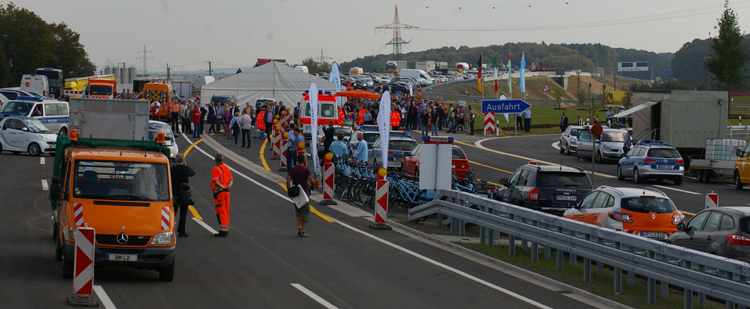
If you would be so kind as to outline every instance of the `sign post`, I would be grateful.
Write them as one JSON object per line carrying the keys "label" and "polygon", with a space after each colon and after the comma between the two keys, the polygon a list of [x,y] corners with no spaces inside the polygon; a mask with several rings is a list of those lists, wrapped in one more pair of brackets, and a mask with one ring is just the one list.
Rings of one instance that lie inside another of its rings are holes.
{"label": "sign post", "polygon": [[595,124],[590,128],[591,132],[594,137],[592,140],[593,145],[592,154],[592,168],[591,175],[592,187],[594,183],[595,168],[596,154],[597,156],[596,140],[601,136],[603,132],[603,127],[599,124]]}
{"label": "sign post", "polygon": [[516,121],[514,121],[514,125],[517,135],[517,120],[518,114],[531,107],[532,106],[523,100],[517,99],[495,99],[493,100],[482,100],[482,113],[504,113],[515,114]]}

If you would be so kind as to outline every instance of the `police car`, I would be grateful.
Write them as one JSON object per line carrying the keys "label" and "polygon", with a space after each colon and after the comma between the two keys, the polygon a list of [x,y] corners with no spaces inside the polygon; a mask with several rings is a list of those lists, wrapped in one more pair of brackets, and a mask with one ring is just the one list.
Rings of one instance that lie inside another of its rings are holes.
{"label": "police car", "polygon": [[627,177],[633,177],[636,183],[641,183],[648,179],[655,179],[659,181],[666,179],[672,180],[677,185],[682,184],[682,177],[684,170],[684,160],[676,149],[668,145],[663,141],[640,141],[624,157],[619,160],[617,167],[617,178],[622,181]]}
{"label": "police car", "polygon": [[19,97],[9,102],[0,110],[0,119],[9,116],[30,117],[38,119],[52,132],[66,137],[68,132],[69,112],[69,106],[67,102],[55,100],[41,100],[37,98],[29,97]]}

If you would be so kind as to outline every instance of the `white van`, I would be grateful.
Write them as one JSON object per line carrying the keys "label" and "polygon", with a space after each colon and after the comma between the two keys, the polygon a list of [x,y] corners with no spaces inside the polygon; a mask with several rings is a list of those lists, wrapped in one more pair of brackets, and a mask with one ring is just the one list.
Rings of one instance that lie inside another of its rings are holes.
{"label": "white van", "polygon": [[43,75],[25,74],[22,78],[20,86],[20,90],[28,92],[34,92],[42,96],[47,99],[49,95],[49,85],[47,77]]}
{"label": "white van", "polygon": [[422,78],[423,78],[430,82],[430,84],[435,84],[435,80],[426,72],[424,70],[416,69],[401,69],[399,72],[399,77],[410,77],[415,79]]}

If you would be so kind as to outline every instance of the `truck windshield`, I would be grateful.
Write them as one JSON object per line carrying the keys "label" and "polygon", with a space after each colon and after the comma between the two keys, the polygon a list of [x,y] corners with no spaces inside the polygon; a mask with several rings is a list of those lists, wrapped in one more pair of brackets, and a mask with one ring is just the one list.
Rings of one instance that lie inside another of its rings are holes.
{"label": "truck windshield", "polygon": [[103,95],[107,96],[112,95],[112,90],[113,90],[111,86],[103,85],[92,85],[89,87],[90,95]]}
{"label": "truck windshield", "polygon": [[15,102],[11,102],[7,103],[0,113],[14,114],[27,115],[30,111],[34,104],[34,103],[27,102],[23,102],[13,101]]}
{"label": "truck windshield", "polygon": [[78,161],[76,168],[73,193],[75,197],[114,200],[153,201],[169,201],[169,181],[166,164],[139,162],[111,161]]}

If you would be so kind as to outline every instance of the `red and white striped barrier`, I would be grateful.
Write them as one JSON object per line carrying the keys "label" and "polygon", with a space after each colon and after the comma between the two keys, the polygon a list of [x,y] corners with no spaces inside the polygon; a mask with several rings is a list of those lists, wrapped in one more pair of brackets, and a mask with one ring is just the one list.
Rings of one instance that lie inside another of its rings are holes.
{"label": "red and white striped barrier", "polygon": [[484,115],[484,135],[491,135],[491,133],[496,131],[495,117],[495,113],[493,112],[485,112]]}
{"label": "red and white striped barrier", "polygon": [[[280,158],[280,167],[279,171],[286,171],[288,170],[287,161],[287,156],[291,154],[287,153],[289,152],[289,148],[285,147],[283,151],[281,151]],[[283,139],[281,140],[286,141],[288,137],[288,132],[284,132],[282,135]]]}
{"label": "red and white striped barrier", "polygon": [[387,223],[388,201],[388,194],[389,186],[388,182],[385,178],[387,171],[385,168],[380,168],[377,173],[376,189],[375,200],[375,220],[374,224],[370,225],[370,228],[384,230],[391,230],[392,228],[385,223]]}
{"label": "red and white striped barrier", "polygon": [[718,194],[712,192],[707,194],[706,193],[705,206],[706,204],[706,209],[718,207],[719,203],[719,198]]}
{"label": "red and white striped barrier", "polygon": [[333,154],[329,152],[324,157],[323,183],[323,199],[319,204],[326,205],[338,205],[333,199],[334,194],[333,193],[334,179],[335,169],[334,165],[331,161]]}
{"label": "red and white striped barrier", "polygon": [[74,274],[74,294],[67,298],[71,305],[89,305],[96,304],[96,300],[91,295],[93,291],[94,265],[93,261],[95,256],[95,232],[94,228],[89,228],[87,224],[85,226],[77,228],[75,233]]}
{"label": "red and white striped barrier", "polygon": [[274,125],[272,129],[272,140],[271,138],[272,144],[273,153],[271,159],[275,160],[279,160],[280,158],[281,132],[278,119],[274,119]]}
{"label": "red and white striped barrier", "polygon": [[63,92],[63,96],[72,97],[81,97],[84,95],[84,91],[65,90]]}

